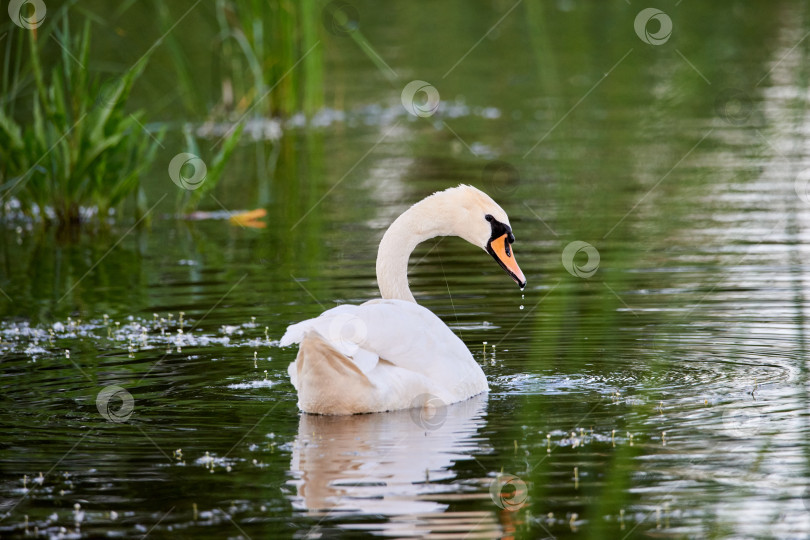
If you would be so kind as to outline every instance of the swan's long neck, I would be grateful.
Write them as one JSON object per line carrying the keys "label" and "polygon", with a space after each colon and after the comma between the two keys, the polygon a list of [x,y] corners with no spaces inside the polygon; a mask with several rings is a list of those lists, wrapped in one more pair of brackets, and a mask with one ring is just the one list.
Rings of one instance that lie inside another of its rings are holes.
{"label": "swan's long neck", "polygon": [[452,204],[444,192],[440,192],[415,204],[396,219],[387,230],[380,243],[376,264],[377,279],[382,298],[387,299],[398,299],[416,302],[409,288],[407,274],[409,258],[413,250],[419,243],[437,236],[449,235],[468,236],[458,230],[462,210]]}

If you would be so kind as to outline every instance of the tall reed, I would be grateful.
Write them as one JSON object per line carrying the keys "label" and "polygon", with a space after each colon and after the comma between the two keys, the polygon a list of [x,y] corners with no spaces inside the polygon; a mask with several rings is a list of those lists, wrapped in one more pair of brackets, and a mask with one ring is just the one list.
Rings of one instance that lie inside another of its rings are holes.
{"label": "tall reed", "polygon": [[303,112],[309,116],[323,107],[323,53],[319,35],[320,5],[313,0],[269,2],[260,0],[218,0],[216,10],[221,39],[220,52],[224,68],[222,76],[232,87],[238,103],[245,109],[249,107],[266,116],[288,117],[297,112]]}
{"label": "tall reed", "polygon": [[52,23],[53,36],[62,46],[61,54],[49,72],[44,69],[42,46],[37,32],[11,28],[7,40],[14,40],[14,47],[9,46],[3,59],[4,98],[0,105],[0,195],[4,204],[13,197],[19,200],[22,210],[30,214],[38,213],[47,221],[55,221],[64,226],[79,223],[84,215],[96,212],[102,217],[131,197],[137,212],[144,211],[145,201],[139,179],[153,161],[163,133],[149,134],[142,125],[143,112],[127,113],[125,106],[134,82],[144,69],[148,57],[141,58],[136,65],[121,76],[105,82],[88,76],[91,25],[87,21],[77,36],[72,36],[67,15],[58,22]]}

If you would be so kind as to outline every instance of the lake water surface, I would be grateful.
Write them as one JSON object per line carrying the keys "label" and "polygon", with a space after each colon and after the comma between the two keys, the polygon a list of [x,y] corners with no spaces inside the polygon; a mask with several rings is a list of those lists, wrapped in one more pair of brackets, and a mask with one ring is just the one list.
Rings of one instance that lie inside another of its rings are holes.
{"label": "lake water surface", "polygon": [[[806,313],[810,308],[810,91],[810,12],[803,2],[664,3],[673,34],[658,46],[633,26],[644,4],[580,2],[457,2],[355,3],[359,29],[387,70],[348,36],[324,31],[326,109],[312,122],[287,121],[278,141],[244,141],[214,196],[202,204],[216,219],[176,220],[170,202],[177,195],[164,166],[182,147],[180,135],[171,133],[147,185],[152,203],[167,195],[147,228],[123,220],[108,231],[66,238],[36,225],[7,225],[0,233],[0,536],[235,538],[373,536],[453,538],[807,538],[810,534],[810,388]],[[426,242],[411,257],[410,282],[417,300],[435,312],[464,340],[490,380],[490,393],[424,415],[411,411],[348,417],[301,416],[286,370],[297,350],[276,345],[286,326],[341,303],[359,303],[378,296],[374,271],[377,243],[388,224],[407,207],[431,192],[467,182],[487,191],[509,214],[517,240],[514,250],[529,283],[522,293],[487,254],[455,237]],[[99,67],[131,63],[160,36],[146,3],[109,22],[96,44]],[[208,111],[183,112],[161,47],[135,90],[135,101],[156,121],[202,123]],[[202,4],[173,32],[191,51],[202,102],[219,86],[202,45],[214,38],[213,9]],[[436,114],[418,118],[402,108],[401,91],[412,80],[428,81],[441,95]],[[229,224],[229,212],[266,207],[265,229]]]}

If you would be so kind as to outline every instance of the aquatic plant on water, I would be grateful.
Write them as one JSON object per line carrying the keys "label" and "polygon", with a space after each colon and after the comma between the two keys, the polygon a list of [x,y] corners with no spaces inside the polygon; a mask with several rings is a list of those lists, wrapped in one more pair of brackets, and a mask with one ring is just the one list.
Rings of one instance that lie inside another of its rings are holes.
{"label": "aquatic plant on water", "polygon": [[43,68],[42,42],[45,34],[11,28],[6,39],[15,43],[6,49],[3,61],[3,99],[0,103],[0,195],[4,204],[13,198],[19,201],[22,211],[30,215],[39,214],[45,221],[55,221],[62,226],[79,223],[87,208],[103,217],[131,197],[137,216],[145,211],[146,201],[139,179],[152,163],[164,131],[152,135],[144,129],[141,111],[129,112],[124,109],[133,84],[142,72],[148,59],[148,54],[122,75],[105,81],[88,75],[90,40],[90,23],[86,22],[79,36],[71,37],[67,16],[52,31],[63,50],[49,74]]}
{"label": "aquatic plant on water", "polygon": [[[203,179],[191,189],[183,189],[178,191],[176,205],[179,212],[188,213],[196,210],[203,197],[214,189],[222,178],[225,167],[238,143],[245,124],[239,124],[231,129],[217,144],[221,144],[221,148],[206,165]],[[187,155],[200,156],[201,154],[197,140],[188,126],[184,131],[184,135]],[[197,170],[192,170],[191,175],[199,174]],[[176,172],[184,176],[182,171]],[[194,164],[188,164],[193,168]],[[184,182],[180,181],[181,187]]]}
{"label": "aquatic plant on water", "polygon": [[[323,46],[319,37],[319,27],[321,4],[312,0],[303,0],[299,2],[265,2],[257,0],[218,0],[216,11],[221,40],[219,48],[222,60],[223,84],[236,102],[231,104],[237,111],[253,109],[258,113],[273,116],[288,117],[300,111],[310,116],[323,106]],[[228,105],[225,94],[222,103]]]}

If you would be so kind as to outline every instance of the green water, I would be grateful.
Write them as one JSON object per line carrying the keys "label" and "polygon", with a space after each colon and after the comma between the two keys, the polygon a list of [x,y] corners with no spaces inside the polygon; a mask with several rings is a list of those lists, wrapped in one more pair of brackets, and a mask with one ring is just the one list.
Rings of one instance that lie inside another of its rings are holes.
{"label": "green water", "polygon": [[[167,537],[317,538],[368,536],[620,538],[806,538],[810,533],[810,409],[806,332],[810,207],[807,196],[810,11],[800,2],[661,3],[674,28],[665,44],[644,43],[633,26],[644,4],[619,2],[458,2],[353,3],[364,42],[319,27],[325,109],[308,128],[286,120],[280,141],[244,139],[222,182],[201,208],[222,214],[264,206],[266,228],[239,227],[226,219],[178,220],[172,216],[177,189],[165,169],[182,147],[179,123],[201,124],[220,95],[219,66],[210,54],[217,30],[213,5],[181,1],[170,5],[175,45],[188,54],[190,83],[179,85],[168,40],[162,41],[132,95],[151,121],[174,126],[145,185],[154,211],[148,228],[124,219],[107,231],[63,234],[31,224],[8,224],[0,232],[0,535]],[[337,418],[301,416],[285,369],[297,352],[274,345],[287,326],[341,303],[359,303],[378,295],[373,267],[377,244],[386,226],[409,205],[434,191],[463,182],[485,189],[508,212],[517,240],[513,248],[529,283],[522,294],[487,254],[457,238],[426,242],[411,257],[410,285],[418,301],[435,312],[464,340],[490,380],[491,393],[448,408],[432,420],[404,412]],[[120,14],[98,1],[71,7],[78,20],[90,11],[96,18],[92,70],[103,74],[128,67],[163,35],[150,2],[134,3]],[[401,90],[412,80],[428,81],[442,96],[437,113],[421,119],[401,105]],[[115,384],[126,400],[98,409],[99,392]],[[588,260],[586,248],[563,262],[566,247],[577,241],[592,245],[600,261]]]}

